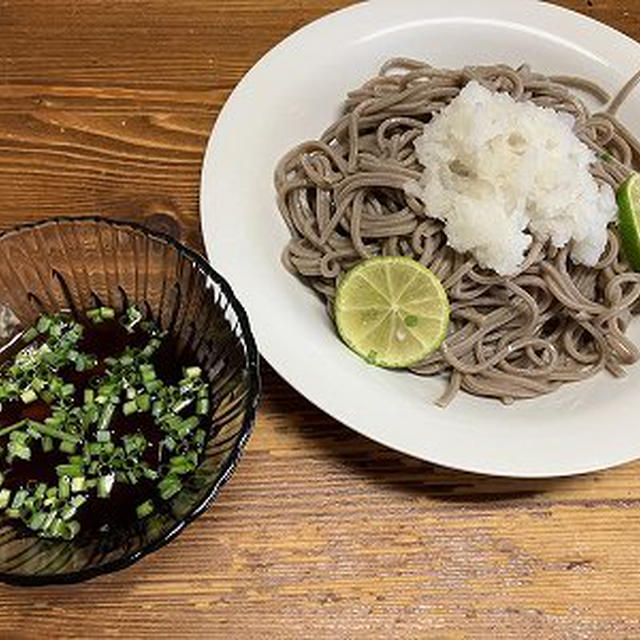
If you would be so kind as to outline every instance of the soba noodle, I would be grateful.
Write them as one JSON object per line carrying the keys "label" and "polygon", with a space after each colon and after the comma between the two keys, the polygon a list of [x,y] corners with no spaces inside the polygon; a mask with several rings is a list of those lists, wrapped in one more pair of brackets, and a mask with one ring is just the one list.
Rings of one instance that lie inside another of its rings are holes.
{"label": "soba noodle", "polygon": [[592,168],[593,177],[617,189],[633,169],[640,167],[640,142],[615,119],[615,112],[640,79],[640,74],[632,79],[604,112],[591,115],[585,105],[570,89],[582,89],[605,103],[609,94],[591,81],[568,76],[547,77],[533,72],[526,64],[515,70],[505,65],[442,70],[411,59],[392,59],[383,66],[379,75],[348,95],[344,114],[317,140],[308,141],[291,150],[278,164],[275,177],[279,208],[292,236],[283,254],[285,267],[320,295],[331,315],[338,277],[361,260],[378,255],[406,255],[429,267],[442,281],[451,303],[451,323],[448,337],[439,350],[411,370],[422,376],[445,375],[449,384],[439,402],[444,407],[459,390],[508,402],[550,393],[565,383],[583,380],[605,369],[615,376],[623,376],[625,368],[640,359],[640,350],[624,335],[634,313],[639,310],[640,276],[629,268],[622,255],[615,227],[610,228],[607,248],[595,268],[572,263],[569,245],[560,250],[533,242],[520,273],[506,278],[479,267],[472,257],[458,253],[448,246],[442,223],[428,216],[423,204],[404,190],[408,181],[420,179],[423,168],[417,160],[413,144],[429,120],[455,98],[472,79],[495,91],[509,92],[515,99],[569,113],[575,118],[575,134],[597,153],[598,161]]}

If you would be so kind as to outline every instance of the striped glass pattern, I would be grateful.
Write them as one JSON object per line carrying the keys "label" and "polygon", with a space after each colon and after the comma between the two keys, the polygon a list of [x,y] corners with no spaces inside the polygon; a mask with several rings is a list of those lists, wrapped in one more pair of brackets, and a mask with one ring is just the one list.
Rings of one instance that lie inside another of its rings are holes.
{"label": "striped glass pattern", "polygon": [[209,505],[234,468],[253,425],[259,393],[258,354],[245,313],[226,282],[199,255],[166,236],[133,224],[94,218],[57,219],[18,228],[0,236],[0,304],[11,309],[23,327],[30,325],[42,312],[76,311],[100,304],[122,309],[134,303],[178,339],[179,349],[188,349],[197,359],[211,383],[213,402],[208,445],[201,465],[162,513],[156,513],[141,523],[97,537],[82,537],[69,541],[48,541],[26,533],[0,517],[0,580],[23,585],[79,581],[126,566],[169,541]]}

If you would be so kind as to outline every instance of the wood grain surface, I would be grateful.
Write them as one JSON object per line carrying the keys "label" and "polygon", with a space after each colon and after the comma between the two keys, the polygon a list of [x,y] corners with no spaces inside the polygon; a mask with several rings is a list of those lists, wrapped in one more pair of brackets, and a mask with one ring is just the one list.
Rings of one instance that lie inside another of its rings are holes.
{"label": "wood grain surface", "polygon": [[[257,426],[239,469],[214,506],[167,547],[125,571],[71,587],[27,589],[0,586],[0,638],[269,638],[640,638],[640,463],[584,477],[534,482],[494,479],[460,473],[412,460],[368,442],[315,409],[265,365],[263,398]],[[292,31],[319,16],[348,3],[339,0],[1,0],[0,11],[0,228],[52,215],[98,213],[144,221],[199,247],[198,184],[203,150],[217,113],[242,74],[267,50]],[[558,3],[599,19],[640,40],[639,0],[563,0]]]}

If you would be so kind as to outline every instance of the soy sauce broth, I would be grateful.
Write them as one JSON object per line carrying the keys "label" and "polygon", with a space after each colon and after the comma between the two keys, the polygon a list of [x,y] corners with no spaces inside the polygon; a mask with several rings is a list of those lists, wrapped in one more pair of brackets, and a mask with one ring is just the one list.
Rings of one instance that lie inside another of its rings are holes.
{"label": "soy sauce broth", "polygon": [[[152,416],[152,410],[135,412],[127,415],[124,409],[127,399],[124,390],[108,424],[110,442],[122,449],[123,438],[140,433],[147,443],[139,457],[140,461],[158,473],[158,478],[140,476],[134,481],[115,481],[107,497],[99,497],[91,490],[76,493],[87,496],[86,502],[78,508],[74,520],[78,522],[81,537],[92,536],[116,529],[127,528],[140,518],[138,511],[141,504],[147,502],[162,508],[163,500],[159,493],[163,474],[175,476],[181,481],[190,475],[186,473],[177,474],[176,458],[188,456],[193,461],[193,443],[187,446],[188,436],[171,451],[165,445],[172,432],[160,428],[157,416]],[[95,356],[95,361],[90,368],[79,371],[70,362],[57,369],[57,376],[74,387],[71,403],[72,408],[82,406],[86,389],[96,394],[110,367],[110,359],[121,358],[123,354],[141,352],[155,335],[142,321],[128,331],[118,317],[103,319],[97,324],[85,315],[78,323],[82,326],[82,336],[75,346],[78,352]],[[33,491],[40,482],[52,487],[57,486],[60,476],[55,467],[69,461],[71,456],[56,447],[45,453],[37,440],[32,444],[30,461],[14,457],[9,463],[5,457],[11,433],[0,436],[0,469],[5,477],[1,487],[15,493],[23,489]],[[181,379],[186,389],[184,371],[194,373],[197,369],[195,355],[180,349],[173,335],[165,334],[155,352],[144,363],[150,365],[163,389],[175,390]],[[25,402],[18,397],[3,401],[0,413],[0,431],[24,420],[43,425],[51,418],[55,401],[46,402],[40,395],[36,400]],[[46,336],[40,333],[29,343],[19,339],[0,352],[0,379],[14,361],[17,354],[26,349],[34,350],[46,342]],[[196,412],[197,424],[189,433],[205,430],[211,400],[208,385],[203,381],[198,383],[198,406],[208,410]],[[174,423],[195,422],[192,410],[196,401],[179,410],[191,395],[182,402],[181,387],[172,408],[178,408],[171,416]],[[75,457],[90,442],[95,442],[96,431],[91,424],[76,448]],[[117,472],[106,463],[95,475],[104,476]],[[198,459],[204,447],[203,437],[198,449]],[[145,394],[150,396],[150,406],[154,407],[154,394]],[[26,527],[28,523],[16,520],[18,526]],[[155,398],[159,398],[162,392],[156,392]]]}

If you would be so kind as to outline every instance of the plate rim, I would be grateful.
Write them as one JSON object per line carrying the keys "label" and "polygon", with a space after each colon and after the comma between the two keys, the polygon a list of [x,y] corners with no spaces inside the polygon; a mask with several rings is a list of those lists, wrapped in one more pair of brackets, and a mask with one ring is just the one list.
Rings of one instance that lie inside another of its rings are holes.
{"label": "plate rim", "polygon": [[[565,477],[607,469],[627,463],[640,457],[640,439],[635,448],[629,446],[625,452],[597,461],[583,462],[570,459],[560,470],[557,465],[534,464],[530,469],[517,470],[508,466],[501,468],[494,464],[487,465],[485,460],[474,464],[468,460],[460,461],[455,456],[425,455],[379,434],[374,435],[348,416],[345,411],[329,405],[303,381],[298,380],[283,362],[287,358],[279,357],[268,340],[264,340],[262,327],[255,320],[253,324],[261,354],[281,377],[299,393],[326,414],[361,435],[386,447],[423,461],[462,471],[498,477],[537,478]],[[211,205],[211,192],[215,165],[218,161],[214,140],[226,126],[235,105],[253,78],[271,59],[287,48],[305,38],[308,33],[342,19],[345,14],[375,11],[381,3],[368,1],[351,5],[325,15],[301,27],[280,41],[265,53],[249,70],[236,85],[217,117],[208,140],[202,166],[200,182],[200,211],[201,229],[207,254],[210,260],[215,263],[215,221],[217,217],[214,209]],[[471,0],[459,0],[454,7],[468,7],[473,14],[468,17],[492,17],[497,22],[503,21],[494,14],[502,9],[544,12],[551,16],[555,13],[568,16],[579,24],[588,25],[640,51],[640,44],[625,34],[610,26],[578,12],[546,2],[534,0],[525,0],[515,4],[509,0],[487,0],[479,6]],[[399,7],[422,7],[421,3],[416,0],[396,0],[394,6]],[[442,18],[457,17],[443,12]],[[437,6],[452,5],[441,0]],[[224,270],[220,264],[215,267]],[[246,292],[239,292],[243,297]]]}

